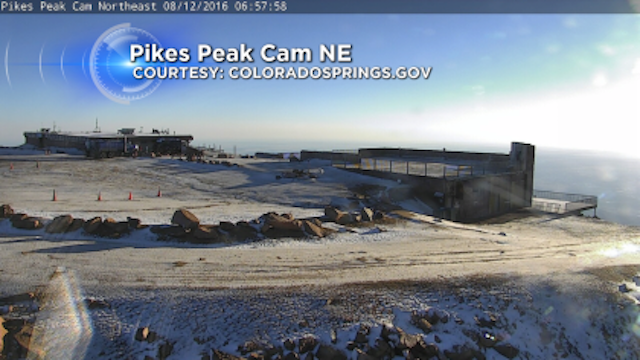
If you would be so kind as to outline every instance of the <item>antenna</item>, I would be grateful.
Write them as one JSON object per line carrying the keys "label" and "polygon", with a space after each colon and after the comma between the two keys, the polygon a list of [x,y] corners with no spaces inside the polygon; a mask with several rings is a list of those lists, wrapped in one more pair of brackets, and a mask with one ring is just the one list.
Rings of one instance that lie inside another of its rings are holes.
{"label": "antenna", "polygon": [[96,133],[100,133],[101,131],[98,123],[98,119],[96,116],[95,128],[93,132]]}

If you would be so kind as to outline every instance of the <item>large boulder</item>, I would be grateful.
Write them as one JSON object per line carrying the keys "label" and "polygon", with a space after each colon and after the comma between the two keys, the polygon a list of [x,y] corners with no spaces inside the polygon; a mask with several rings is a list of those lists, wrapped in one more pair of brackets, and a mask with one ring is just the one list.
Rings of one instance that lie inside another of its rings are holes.
{"label": "large boulder", "polygon": [[82,219],[78,218],[73,220],[72,222],[66,230],[67,233],[74,232],[84,227],[85,221]]}
{"label": "large boulder", "polygon": [[5,204],[1,206],[0,207],[0,218],[8,218],[15,213],[14,212],[10,205],[6,204]]}
{"label": "large boulder", "polygon": [[100,217],[94,217],[94,218],[87,220],[84,224],[83,228],[85,232],[92,235],[96,234],[100,227],[102,223],[102,218]]}
{"label": "large boulder", "polygon": [[29,230],[41,229],[44,226],[39,218],[31,217],[28,217],[12,222],[12,224],[15,228]]}
{"label": "large boulder", "polygon": [[307,220],[303,220],[303,226],[305,233],[311,236],[319,237],[321,238],[325,236],[326,234],[325,230],[320,226],[316,225],[314,222]]}
{"label": "large boulder", "polygon": [[194,214],[189,211],[185,209],[178,209],[174,214],[170,223],[174,224],[179,225],[186,229],[193,230],[197,229],[200,223],[198,218]]}
{"label": "large boulder", "polygon": [[207,225],[200,225],[192,232],[194,237],[198,240],[200,240],[196,242],[211,243],[218,241],[220,237],[215,226]]}
{"label": "large boulder", "polygon": [[316,353],[316,357],[320,360],[347,360],[347,356],[341,351],[329,345],[321,344],[318,349]]}
{"label": "large boulder", "polygon": [[181,226],[177,225],[158,225],[156,226],[151,226],[150,230],[151,232],[160,236],[166,237],[181,238],[187,235],[187,231]]}
{"label": "large boulder", "polygon": [[340,210],[333,206],[326,206],[324,210],[325,215],[330,221],[334,221],[334,222],[345,212],[340,211]]}
{"label": "large boulder", "polygon": [[45,228],[45,232],[53,234],[58,234],[66,232],[73,222],[74,218],[70,215],[62,215],[54,218]]}

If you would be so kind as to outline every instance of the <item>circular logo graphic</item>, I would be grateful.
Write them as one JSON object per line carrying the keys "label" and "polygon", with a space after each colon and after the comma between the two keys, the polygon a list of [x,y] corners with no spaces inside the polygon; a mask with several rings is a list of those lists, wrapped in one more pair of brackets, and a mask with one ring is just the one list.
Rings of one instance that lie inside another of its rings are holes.
{"label": "circular logo graphic", "polygon": [[123,23],[107,30],[99,37],[93,46],[90,56],[90,71],[93,82],[101,93],[113,101],[124,104],[128,104],[132,101],[141,99],[152,93],[160,84],[160,79],[148,79],[140,80],[134,78],[133,71],[135,67],[147,65],[143,58],[130,62],[130,46],[136,44],[144,46],[154,44],[161,48],[159,41],[152,35],[144,30],[130,26],[130,23]]}

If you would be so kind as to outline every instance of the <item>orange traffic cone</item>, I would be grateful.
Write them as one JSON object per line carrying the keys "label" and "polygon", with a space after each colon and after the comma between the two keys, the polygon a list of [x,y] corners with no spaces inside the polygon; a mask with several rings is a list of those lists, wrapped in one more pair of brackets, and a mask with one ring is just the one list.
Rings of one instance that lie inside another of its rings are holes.
{"label": "orange traffic cone", "polygon": [[102,198],[101,193],[100,191],[97,199],[97,201],[102,201]]}
{"label": "orange traffic cone", "polygon": [[132,192],[129,192],[129,195],[128,200],[133,200]]}
{"label": "orange traffic cone", "polygon": [[160,189],[159,188],[157,195],[157,197],[162,197],[162,194]]}
{"label": "orange traffic cone", "polygon": [[55,188],[53,191],[53,196],[52,201],[57,201],[57,194]]}

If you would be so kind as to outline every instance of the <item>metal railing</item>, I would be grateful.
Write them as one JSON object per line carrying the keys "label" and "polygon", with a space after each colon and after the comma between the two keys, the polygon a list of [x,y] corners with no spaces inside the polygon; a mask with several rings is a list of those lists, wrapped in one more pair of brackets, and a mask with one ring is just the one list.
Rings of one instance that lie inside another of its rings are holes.
{"label": "metal railing", "polygon": [[541,211],[557,213],[566,213],[570,212],[597,208],[598,202],[597,196],[578,194],[555,192],[553,191],[533,190],[533,207]]}

